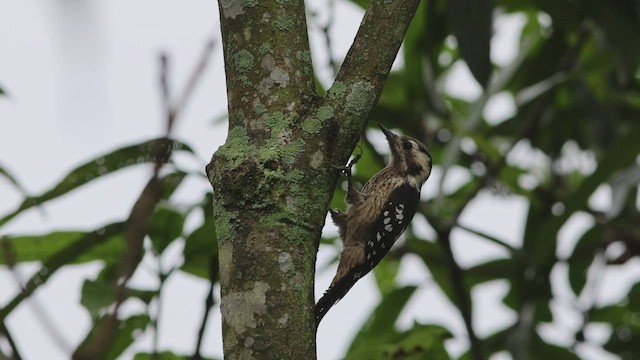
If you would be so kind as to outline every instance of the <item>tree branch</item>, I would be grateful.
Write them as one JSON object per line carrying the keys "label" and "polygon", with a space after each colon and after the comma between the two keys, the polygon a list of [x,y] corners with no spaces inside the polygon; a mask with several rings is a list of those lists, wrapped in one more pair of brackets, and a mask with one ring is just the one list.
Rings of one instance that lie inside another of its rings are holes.
{"label": "tree branch", "polygon": [[390,1],[372,0],[363,18],[353,43],[348,52],[334,82],[323,101],[323,106],[330,106],[337,109],[339,113],[344,114],[339,120],[340,124],[340,134],[335,149],[341,151],[332,157],[335,163],[344,163],[353,149],[366,125],[369,115],[380,95],[384,84],[408,28],[420,2],[419,0]]}
{"label": "tree branch", "polygon": [[214,189],[214,213],[219,246],[221,303],[225,357],[232,359],[255,357],[284,358],[313,358],[315,353],[315,336],[313,316],[313,283],[315,256],[326,214],[340,172],[329,165],[345,163],[362,132],[420,0],[392,1],[374,0],[366,12],[358,34],[332,87],[322,100],[315,92],[306,28],[304,3],[300,1],[261,1],[219,0],[229,103],[229,132],[226,143],[214,155],[206,170]]}
{"label": "tree branch", "polygon": [[458,300],[458,307],[461,313],[468,335],[471,346],[471,355],[474,360],[483,360],[482,346],[481,342],[478,338],[473,327],[472,318],[472,303],[466,289],[462,270],[455,260],[452,251],[450,241],[450,229],[444,231],[440,230],[436,230],[438,234],[438,242],[442,247],[451,278],[453,290]]}

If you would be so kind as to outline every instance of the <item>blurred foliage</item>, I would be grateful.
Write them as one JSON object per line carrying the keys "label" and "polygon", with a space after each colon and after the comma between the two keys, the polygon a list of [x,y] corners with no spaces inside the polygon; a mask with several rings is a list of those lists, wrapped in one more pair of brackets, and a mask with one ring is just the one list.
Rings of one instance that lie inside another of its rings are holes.
{"label": "blurred foliage", "polygon": [[[116,359],[133,343],[139,334],[151,328],[157,331],[157,314],[148,308],[159,301],[163,284],[176,271],[183,271],[211,282],[217,280],[217,247],[211,206],[212,193],[206,194],[201,201],[192,204],[176,203],[171,199],[173,194],[187,176],[206,182],[205,174],[187,174],[169,162],[172,153],[177,152],[194,155],[190,147],[174,140],[164,137],[124,147],[100,156],[72,170],[48,191],[36,196],[27,195],[15,178],[2,167],[0,172],[25,198],[15,210],[0,219],[0,226],[34,207],[55,200],[81,187],[90,185],[97,180],[130,166],[156,166],[154,176],[143,190],[129,218],[90,230],[63,230],[34,235],[5,235],[0,238],[1,248],[0,265],[11,268],[24,262],[39,262],[42,266],[31,278],[20,284],[23,290],[0,309],[0,321],[4,324],[5,320],[25,299],[46,282],[61,268],[86,262],[99,261],[104,265],[97,278],[84,280],[80,303],[90,315],[94,325],[80,346],[91,345],[96,338],[110,339],[105,353],[101,353],[104,359]],[[123,266],[140,266],[139,259],[130,259],[132,233],[141,225],[148,238],[144,253],[156,261],[155,276],[159,279],[157,288],[136,288],[123,281]],[[168,247],[177,242],[183,242],[184,261],[175,268],[163,268],[161,259]],[[142,303],[147,310],[114,319],[111,312],[125,302]],[[135,358],[174,359],[191,358],[191,355],[179,356],[169,352],[138,354]],[[203,220],[191,231],[184,228],[185,219],[192,215]],[[154,201],[148,217],[143,207],[150,199]],[[114,330],[112,336],[105,336],[103,331],[111,326]],[[157,197],[149,197],[151,187]],[[161,164],[165,168],[160,172]],[[75,358],[84,358],[76,354]]]}
{"label": "blurred foliage", "polygon": [[[429,282],[418,286],[437,286],[458,311],[467,333],[447,332],[472,342],[462,359],[485,359],[497,353],[508,354],[515,359],[574,359],[583,357],[587,348],[601,348],[624,359],[637,358],[640,316],[639,282],[616,304],[603,303],[602,292],[609,290],[603,277],[615,270],[637,264],[640,253],[638,190],[640,179],[640,55],[636,44],[640,31],[640,1],[631,0],[609,3],[593,0],[569,1],[494,1],[437,0],[422,2],[403,45],[404,67],[391,73],[371,119],[423,140],[431,150],[434,158],[438,194],[424,201],[420,209],[435,232],[437,238],[424,238],[424,234],[408,229],[404,242],[400,241],[374,273],[383,299],[361,332],[355,338],[346,358],[414,358],[406,349],[401,357],[393,352],[403,344],[395,322],[416,289],[393,285],[399,264],[408,256],[417,254],[431,273]],[[503,239],[467,226],[459,217],[479,194],[524,200],[528,208],[521,238]],[[511,325],[478,339],[473,320],[475,286],[496,281],[509,284],[503,304],[517,316]],[[506,254],[463,268],[451,249],[452,231],[461,231],[506,250]],[[492,40],[496,19],[518,23],[519,49],[513,60],[495,61],[498,50]],[[476,82],[479,95],[471,100],[444,86],[461,67],[468,69],[468,81]],[[370,156],[378,164],[357,163],[356,180],[362,183],[383,165],[383,154],[368,154],[374,150],[365,136],[363,160]],[[577,214],[587,224],[586,231],[573,236],[568,255],[558,250],[569,246],[560,243],[560,233]],[[499,96],[507,102],[502,118],[494,119],[486,105]],[[594,324],[605,325],[610,337],[604,344],[584,330]],[[455,190],[442,190],[453,170],[465,172],[464,180]],[[609,209],[594,206],[592,198],[597,189],[610,194]],[[583,320],[571,325],[558,323],[563,315],[550,305],[562,302],[565,315]],[[544,332],[540,325],[553,323],[564,333],[561,339]],[[435,333],[421,335],[421,343],[426,350]],[[388,323],[370,330],[384,311]],[[425,322],[405,331],[421,333],[420,327],[436,326]],[[441,359],[447,356],[433,354],[416,358]],[[338,204],[343,193],[336,193],[333,204]]]}
{"label": "blurred foliage", "polygon": [[[619,303],[603,303],[600,293],[608,288],[602,277],[611,270],[637,263],[640,252],[638,197],[640,138],[640,26],[640,0],[621,0],[610,3],[594,0],[481,0],[429,0],[421,3],[402,48],[404,66],[391,73],[371,120],[422,139],[433,153],[438,194],[422,203],[420,211],[436,233],[433,239],[411,228],[373,273],[382,299],[345,354],[346,359],[455,359],[443,346],[447,338],[463,339],[472,345],[459,359],[486,359],[496,353],[509,353],[513,359],[576,359],[585,347],[602,349],[628,360],[640,355],[640,283],[631,284]],[[168,162],[172,151],[193,154],[189,146],[163,137],[112,151],[71,170],[62,180],[40,195],[28,195],[16,177],[0,164],[0,176],[24,198],[14,211],[0,216],[0,228],[21,214],[129,166],[166,164],[159,179],[161,194],[142,228],[147,239],[143,254],[160,263],[163,253],[174,244],[182,243],[183,262],[177,268],[156,267],[158,287],[141,289],[128,284],[121,290],[121,261],[127,252],[127,218],[95,229],[66,229],[44,234],[3,235],[0,265],[11,268],[23,262],[40,262],[41,268],[22,285],[23,290],[0,309],[0,324],[29,296],[63,267],[98,260],[104,265],[98,277],[84,281],[80,300],[95,324],[84,343],[89,343],[112,309],[124,301],[144,304],[145,311],[113,320],[117,330],[105,358],[118,358],[134,340],[135,334],[157,325],[157,315],[147,309],[160,300],[163,283],[177,271],[217,284],[217,247],[209,192],[197,203],[177,204],[171,196],[187,176],[207,181],[203,174],[186,174]],[[528,209],[521,238],[503,239],[461,223],[460,216],[479,194],[523,200]],[[445,328],[446,324],[416,323],[405,329],[396,328],[397,319],[421,287],[438,287],[458,313],[467,333]],[[479,286],[496,280],[509,285],[501,306],[511,309],[516,319],[508,326],[480,338],[475,332],[473,291]],[[451,246],[453,231],[461,231],[504,250],[504,255],[464,268],[459,265]],[[509,19],[518,21],[519,48],[513,60],[497,62],[492,40],[497,20]],[[362,184],[384,165],[384,153],[377,152],[367,133],[362,142],[362,157],[356,166],[355,180]],[[409,255],[422,261],[431,276],[427,283],[401,287],[395,281],[400,265]],[[470,100],[444,87],[459,66],[469,70],[469,81],[477,81],[478,96]],[[591,221],[586,231],[576,237],[569,255],[560,253],[560,233],[576,214]],[[582,319],[580,323],[562,326],[565,341],[544,333],[541,326],[560,319],[552,303],[562,303],[564,310]],[[500,96],[515,108],[501,119],[487,118],[487,105]],[[594,208],[590,200],[597,189],[605,189],[611,195],[609,209]],[[586,331],[591,325],[605,325],[610,336],[602,345]],[[138,353],[136,359],[180,359],[189,357],[168,352]],[[444,190],[453,169],[465,172],[464,180],[457,188]],[[344,183],[335,192],[332,207],[344,207]],[[335,238],[323,239],[323,246],[339,247]],[[201,219],[197,225],[186,227],[188,217]],[[164,148],[168,158],[157,159],[158,148]],[[354,4],[366,8],[368,0],[353,0]],[[566,287],[561,298],[555,287]]]}

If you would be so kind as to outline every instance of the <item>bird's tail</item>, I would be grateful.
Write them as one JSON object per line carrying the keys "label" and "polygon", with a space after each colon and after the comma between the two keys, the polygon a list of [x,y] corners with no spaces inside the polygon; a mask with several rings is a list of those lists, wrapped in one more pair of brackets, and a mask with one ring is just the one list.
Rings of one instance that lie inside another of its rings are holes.
{"label": "bird's tail", "polygon": [[316,329],[322,319],[331,308],[334,305],[351,289],[357,280],[351,274],[344,277],[334,284],[330,286],[315,306]]}

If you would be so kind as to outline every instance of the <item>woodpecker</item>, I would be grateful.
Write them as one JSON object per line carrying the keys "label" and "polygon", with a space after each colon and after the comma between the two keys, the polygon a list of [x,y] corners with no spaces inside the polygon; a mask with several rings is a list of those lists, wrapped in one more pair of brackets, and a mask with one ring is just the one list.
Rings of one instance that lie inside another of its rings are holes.
{"label": "woodpecker", "polygon": [[359,192],[353,185],[350,170],[353,162],[343,169],[348,177],[348,188],[345,200],[349,206],[346,212],[330,209],[331,216],[339,231],[343,246],[336,275],[328,289],[315,306],[316,327],[333,305],[345,295],[357,281],[373,269],[388,252],[391,247],[404,231],[414,216],[419,202],[421,188],[430,175],[432,167],[432,158],[426,146],[416,139],[408,136],[400,136],[379,125],[387,140],[391,154],[391,158],[387,166],[371,178]]}

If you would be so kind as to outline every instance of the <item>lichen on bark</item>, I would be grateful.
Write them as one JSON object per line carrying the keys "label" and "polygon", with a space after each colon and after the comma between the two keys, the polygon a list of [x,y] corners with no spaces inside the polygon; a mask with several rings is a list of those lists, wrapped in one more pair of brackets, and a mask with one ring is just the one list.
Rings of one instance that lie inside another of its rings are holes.
{"label": "lichen on bark", "polygon": [[[306,29],[304,2],[289,0],[219,0],[229,107],[229,131],[225,144],[217,150],[207,168],[207,174],[214,188],[214,213],[219,247],[224,351],[226,359],[313,358],[315,353],[315,323],[313,314],[315,257],[326,214],[339,174],[332,165],[346,162],[366,124],[366,119],[381,91],[383,83],[419,0],[394,1],[388,4],[375,0],[366,14],[356,39],[335,82],[323,98],[315,92],[312,66]],[[355,52],[368,53],[370,63],[363,62]],[[384,26],[400,30],[388,33]]]}

